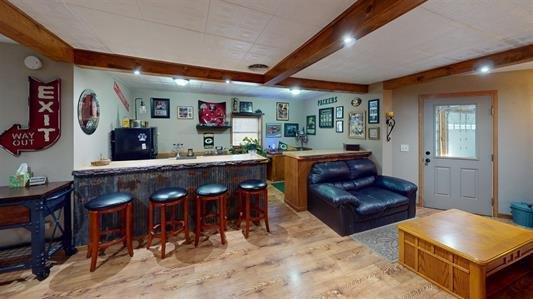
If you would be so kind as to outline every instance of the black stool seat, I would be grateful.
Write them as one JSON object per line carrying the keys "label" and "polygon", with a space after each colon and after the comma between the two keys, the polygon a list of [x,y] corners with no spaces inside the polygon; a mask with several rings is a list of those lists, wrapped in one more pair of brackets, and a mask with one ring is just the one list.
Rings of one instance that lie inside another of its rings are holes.
{"label": "black stool seat", "polygon": [[250,191],[257,190],[261,190],[267,187],[267,183],[264,181],[256,179],[250,179],[244,181],[239,184],[239,188],[243,189],[244,190],[252,190]]}
{"label": "black stool seat", "polygon": [[160,202],[160,203],[164,202],[177,200],[187,196],[188,193],[186,189],[178,187],[167,187],[169,188],[164,188],[160,189],[155,192],[150,196],[150,200],[156,202]]}
{"label": "black stool seat", "polygon": [[220,184],[205,184],[200,186],[199,186],[196,191],[197,195],[202,196],[215,196],[220,195],[228,191],[228,190],[227,186]]}
{"label": "black stool seat", "polygon": [[90,201],[85,204],[85,208],[91,211],[96,211],[110,208],[126,204],[132,201],[132,195],[128,193],[120,192],[113,192],[115,193],[110,193],[102,195]]}

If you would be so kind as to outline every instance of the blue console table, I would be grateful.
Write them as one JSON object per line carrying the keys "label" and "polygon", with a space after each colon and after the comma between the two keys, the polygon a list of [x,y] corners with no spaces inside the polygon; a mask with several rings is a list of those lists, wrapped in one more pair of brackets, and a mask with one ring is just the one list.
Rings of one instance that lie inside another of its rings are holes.
{"label": "blue console table", "polygon": [[[72,231],[71,202],[72,182],[54,182],[43,185],[26,188],[18,188],[0,187],[0,230],[16,228],[27,228],[31,233],[31,245],[27,246],[31,253],[31,258],[20,263],[18,258],[10,256],[9,261],[13,258],[18,261],[16,264],[2,259],[0,273],[31,268],[38,280],[43,280],[48,277],[50,271],[48,261],[50,257],[60,249],[64,249],[67,256],[73,255],[76,251],[72,242]],[[52,236],[48,241],[45,237],[45,220],[46,216],[51,216],[53,224]],[[56,233],[61,233],[61,237],[55,238]],[[3,249],[4,253],[11,249]],[[10,250],[16,252],[21,252],[21,250]],[[60,218],[64,219],[62,224]]]}

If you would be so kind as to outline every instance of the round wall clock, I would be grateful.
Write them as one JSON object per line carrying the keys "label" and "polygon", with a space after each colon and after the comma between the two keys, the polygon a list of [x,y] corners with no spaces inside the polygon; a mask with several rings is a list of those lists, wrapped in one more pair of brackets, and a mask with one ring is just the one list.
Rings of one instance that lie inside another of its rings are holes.
{"label": "round wall clock", "polygon": [[360,106],[361,102],[362,104],[362,99],[358,97],[356,98],[351,101],[351,105],[354,107],[356,107]]}

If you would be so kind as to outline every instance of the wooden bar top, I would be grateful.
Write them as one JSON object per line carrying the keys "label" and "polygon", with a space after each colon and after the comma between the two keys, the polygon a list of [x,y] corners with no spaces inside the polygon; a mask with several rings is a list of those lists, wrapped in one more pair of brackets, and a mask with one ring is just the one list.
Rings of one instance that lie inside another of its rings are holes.
{"label": "wooden bar top", "polygon": [[33,198],[38,198],[47,196],[59,190],[64,189],[69,187],[73,183],[70,181],[63,181],[61,182],[50,182],[46,184],[37,186],[18,188],[11,188],[7,186],[0,186],[0,201],[7,200],[23,200]]}
{"label": "wooden bar top", "polygon": [[123,161],[112,161],[109,165],[101,166],[90,166],[78,168],[73,171],[73,176],[81,176],[105,174],[116,174],[136,172],[164,170],[172,169],[195,168],[199,168],[213,166],[238,165],[268,163],[268,158],[255,154],[238,154],[234,155],[226,155],[198,156],[193,159],[178,159],[173,158],[141,160]]}
{"label": "wooden bar top", "polygon": [[284,152],[285,156],[294,158],[299,159],[314,159],[326,157],[330,156],[343,157],[366,157],[370,156],[371,152],[369,151],[354,151],[338,150],[327,149],[323,150],[319,150],[297,151],[292,151]]}
{"label": "wooden bar top", "polygon": [[486,264],[513,250],[529,243],[533,243],[533,230],[527,229],[493,220],[487,217],[479,216],[455,209],[451,209],[427,217],[410,220],[403,222],[398,225],[399,229],[415,236],[429,241],[443,247],[456,254],[479,264]]}

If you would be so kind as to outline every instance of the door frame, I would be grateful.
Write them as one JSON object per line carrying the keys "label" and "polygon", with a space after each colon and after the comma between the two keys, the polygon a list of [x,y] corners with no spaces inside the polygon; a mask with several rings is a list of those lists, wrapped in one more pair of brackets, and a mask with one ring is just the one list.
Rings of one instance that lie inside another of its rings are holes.
{"label": "door frame", "polygon": [[419,95],[418,104],[418,139],[419,145],[418,150],[419,196],[419,201],[418,205],[422,207],[424,206],[424,163],[423,159],[424,147],[424,105],[426,100],[432,99],[449,98],[469,96],[487,96],[491,98],[493,111],[492,120],[492,150],[493,154],[492,173],[492,216],[495,217],[499,215],[498,210],[498,202],[499,204],[498,193],[499,188],[498,165],[499,158],[498,149],[498,96],[496,90],[488,90],[484,91],[461,92],[445,93],[425,94]]}

